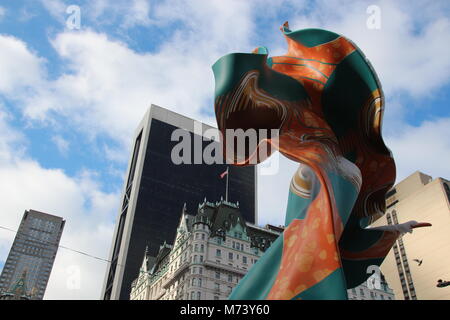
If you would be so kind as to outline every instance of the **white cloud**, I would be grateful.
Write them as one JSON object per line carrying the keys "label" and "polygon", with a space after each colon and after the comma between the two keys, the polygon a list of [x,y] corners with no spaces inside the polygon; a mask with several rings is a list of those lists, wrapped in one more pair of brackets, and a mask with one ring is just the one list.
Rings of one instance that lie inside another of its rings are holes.
{"label": "white cloud", "polygon": [[150,1],[146,0],[133,0],[131,4],[127,3],[128,4],[129,12],[125,15],[123,25],[124,28],[128,28],[136,25],[147,26],[151,23],[149,18],[150,8]]}
{"label": "white cloud", "polygon": [[66,16],[66,10],[68,6],[69,5],[65,4],[63,0],[41,0],[41,2],[44,7],[50,14],[54,18],[61,23],[65,23]]}
{"label": "white cloud", "polygon": [[52,140],[55,144],[58,150],[61,154],[65,156],[68,153],[70,144],[69,141],[58,135],[52,137]]}
{"label": "white cloud", "polygon": [[[11,129],[6,123],[12,119],[12,115],[5,111],[5,107],[0,103],[0,161],[0,167],[12,161],[16,158],[22,156],[24,153],[24,138],[22,134],[16,131]],[[15,150],[12,154],[11,150]]]}
{"label": "white cloud", "polygon": [[26,89],[39,87],[46,76],[45,71],[45,59],[39,57],[29,49],[24,42],[12,36],[4,35],[0,35],[0,71],[2,75],[0,78],[0,93],[11,96],[13,99],[16,94],[23,97],[27,93]]}
{"label": "white cloud", "polygon": [[448,179],[450,178],[450,168],[449,164],[450,154],[450,118],[443,118],[431,121],[424,121],[418,126],[405,125],[396,133],[387,137],[386,141],[393,153],[397,166],[397,183],[417,170],[434,177],[442,177]]}

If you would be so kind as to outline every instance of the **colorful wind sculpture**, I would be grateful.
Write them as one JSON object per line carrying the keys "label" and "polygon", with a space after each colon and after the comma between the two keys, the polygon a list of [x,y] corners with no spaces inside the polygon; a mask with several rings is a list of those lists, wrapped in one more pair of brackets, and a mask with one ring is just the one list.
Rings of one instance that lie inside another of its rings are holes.
{"label": "colorful wind sculpture", "polygon": [[[317,29],[306,29],[292,32],[286,22],[281,29],[288,43],[286,55],[269,58],[267,49],[261,46],[250,53],[234,53],[223,56],[213,66],[215,81],[215,112],[218,125],[223,137],[225,158],[236,165],[249,165],[252,159],[259,163],[266,159],[259,152],[262,147],[271,152],[275,150],[300,164],[291,181],[285,223],[285,231],[271,246],[234,289],[229,299],[347,299],[347,289],[357,286],[367,279],[369,266],[380,265],[398,237],[405,231],[429,224],[412,221],[402,225],[373,228],[365,228],[385,213],[385,193],[394,185],[396,170],[391,152],[382,141],[381,128],[384,98],[378,78],[364,54],[349,40],[333,32]],[[279,129],[276,135],[263,136],[258,134],[256,147],[252,150],[248,144],[244,155],[228,147],[226,129],[261,130]]]}

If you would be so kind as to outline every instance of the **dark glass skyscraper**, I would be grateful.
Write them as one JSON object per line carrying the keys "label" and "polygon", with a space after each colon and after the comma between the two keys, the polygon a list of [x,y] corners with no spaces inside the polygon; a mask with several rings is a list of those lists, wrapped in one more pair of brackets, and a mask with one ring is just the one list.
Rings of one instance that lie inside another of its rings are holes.
{"label": "dark glass skyscraper", "polygon": [[[156,256],[162,243],[173,243],[184,202],[192,211],[205,197],[213,201],[225,196],[226,180],[219,177],[227,168],[227,164],[175,164],[171,159],[172,149],[180,142],[171,140],[173,131],[180,128],[189,132],[193,160],[196,143],[203,151],[206,146],[218,142],[204,141],[203,134],[210,126],[196,122],[201,128],[200,135],[194,134],[195,121],[157,106],[152,105],[136,131],[133,151],[129,164],[122,199],[111,248],[110,257],[111,263],[107,269],[102,299],[129,299],[132,281],[137,277],[146,246],[150,255]],[[256,222],[256,166],[240,167],[229,166],[229,186],[228,197],[230,201],[239,202],[240,208],[245,220],[252,223]]]}

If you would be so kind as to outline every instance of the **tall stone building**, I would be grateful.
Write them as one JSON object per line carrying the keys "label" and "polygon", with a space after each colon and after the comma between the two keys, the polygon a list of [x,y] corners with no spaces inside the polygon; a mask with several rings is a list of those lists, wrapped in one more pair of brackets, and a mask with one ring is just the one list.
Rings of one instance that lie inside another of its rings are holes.
{"label": "tall stone building", "polygon": [[163,243],[155,260],[150,259],[146,250],[138,278],[132,282],[130,298],[136,300],[218,300],[226,299],[239,281],[272,243],[282,232],[284,228],[267,225],[263,228],[245,222],[238,203],[233,203],[222,200],[215,203],[205,201],[199,205],[196,215],[189,214],[185,205],[182,210],[181,218],[176,231],[176,236],[173,245]]}
{"label": "tall stone building", "polygon": [[44,295],[53,265],[58,249],[60,239],[66,222],[60,217],[33,210],[27,210],[24,214],[12,246],[0,277],[0,293],[13,291],[12,287],[16,286],[19,279],[23,278],[25,272],[27,277],[24,281],[24,287],[29,289],[26,293],[32,295],[34,299],[42,299]]}
{"label": "tall stone building", "polygon": [[381,270],[394,292],[397,299],[413,300],[432,299],[450,299],[450,287],[441,288],[436,286],[439,279],[446,281],[450,281],[450,182],[442,178],[433,178],[420,172],[416,172],[400,182],[387,193],[387,211],[383,218],[379,219],[373,226],[398,224],[413,220],[432,223],[432,227],[414,229],[412,235],[406,234],[398,240],[381,266]]}

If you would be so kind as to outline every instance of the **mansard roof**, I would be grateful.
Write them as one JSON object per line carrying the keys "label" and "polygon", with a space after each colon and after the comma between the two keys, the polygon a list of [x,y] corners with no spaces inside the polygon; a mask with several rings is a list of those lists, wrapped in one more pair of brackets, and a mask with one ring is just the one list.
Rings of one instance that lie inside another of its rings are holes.
{"label": "mansard roof", "polygon": [[211,231],[211,237],[218,236],[225,237],[225,234],[238,225],[245,233],[246,226],[245,221],[240,213],[239,204],[228,202],[222,199],[220,201],[213,203],[209,202],[205,199],[203,203],[199,205],[198,211],[193,222],[194,224],[199,222],[207,224]]}

